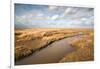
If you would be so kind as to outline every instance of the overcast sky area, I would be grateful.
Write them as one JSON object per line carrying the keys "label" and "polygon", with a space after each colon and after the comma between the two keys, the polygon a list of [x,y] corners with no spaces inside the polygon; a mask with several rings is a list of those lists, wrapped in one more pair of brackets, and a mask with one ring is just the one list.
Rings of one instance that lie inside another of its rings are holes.
{"label": "overcast sky area", "polygon": [[94,9],[92,8],[74,7],[64,6],[60,6],[44,5],[40,5],[24,4],[15,4],[15,28],[93,28],[94,22]]}

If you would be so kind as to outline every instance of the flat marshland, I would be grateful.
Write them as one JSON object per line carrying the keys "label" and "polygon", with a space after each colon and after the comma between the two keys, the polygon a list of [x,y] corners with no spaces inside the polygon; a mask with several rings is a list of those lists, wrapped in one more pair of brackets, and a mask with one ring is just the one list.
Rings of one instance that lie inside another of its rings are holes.
{"label": "flat marshland", "polygon": [[74,41],[71,45],[72,46],[76,48],[76,51],[73,52],[65,55],[65,57],[64,57],[59,61],[62,62],[67,62],[80,61],[89,61],[94,60],[94,41],[93,34],[94,36],[93,32],[90,32],[87,36],[83,36],[85,37],[79,40]]}
{"label": "flat marshland", "polygon": [[[74,48],[72,52],[67,53],[63,56],[62,57],[58,62],[64,62],[79,61],[84,61],[93,60],[94,54],[93,46],[94,40],[93,35],[94,37],[93,31],[94,33],[93,29],[83,29],[79,28],[75,29],[77,28],[71,29],[65,29],[61,28],[57,29],[53,28],[55,29],[41,28],[34,28],[32,29],[15,29],[15,61],[17,61],[21,60],[25,58],[27,58],[33,54],[37,51],[40,51],[41,53],[41,50],[45,49],[45,48],[50,46],[52,43],[57,42],[64,39],[73,37],[77,36],[77,38],[73,38],[75,39],[71,41],[73,42],[70,41],[70,45],[73,49]],[[79,34],[81,36],[83,36],[78,38]],[[62,45],[63,47],[63,44]]]}

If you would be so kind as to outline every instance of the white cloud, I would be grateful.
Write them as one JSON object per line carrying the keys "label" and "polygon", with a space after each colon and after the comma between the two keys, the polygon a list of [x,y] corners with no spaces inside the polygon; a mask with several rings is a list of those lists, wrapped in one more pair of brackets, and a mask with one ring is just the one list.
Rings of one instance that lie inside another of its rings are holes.
{"label": "white cloud", "polygon": [[57,6],[49,6],[49,10],[54,10],[58,8]]}
{"label": "white cloud", "polygon": [[53,6],[49,6],[47,10],[47,7],[45,12],[45,10],[43,11],[44,10],[39,11],[41,10],[37,11],[39,10],[35,11],[37,10],[33,11],[33,10],[26,13],[22,15],[16,15],[16,21],[15,19],[16,23],[24,23],[22,24],[27,23],[29,23],[33,25],[37,25],[38,22],[38,26],[42,26],[40,25],[44,26],[44,25],[49,27],[51,25],[55,27],[57,26],[60,27],[70,27],[74,26],[72,27],[76,26],[74,27],[78,26],[76,27],[80,26],[78,27],[85,26],[83,27],[88,26],[93,26],[94,21],[93,23],[94,16],[92,14],[94,13],[90,13],[87,9],[74,8],[70,7],[63,7]]}
{"label": "white cloud", "polygon": [[60,15],[55,15],[51,17],[51,20],[56,20],[59,16]]}
{"label": "white cloud", "polygon": [[66,8],[64,12],[60,17],[62,18],[69,14],[70,11],[71,13],[72,9],[73,8],[67,8],[67,10]]}
{"label": "white cloud", "polygon": [[94,24],[93,19],[89,18],[81,18],[81,22],[85,24],[86,25],[91,25],[93,22]]}
{"label": "white cloud", "polygon": [[89,19],[85,18],[81,18],[82,21],[87,21]]}
{"label": "white cloud", "polygon": [[43,16],[45,14],[41,13],[38,13],[37,17],[38,16]]}
{"label": "white cloud", "polygon": [[21,17],[17,16],[15,16],[15,20],[17,24],[18,23],[22,21],[23,19]]}
{"label": "white cloud", "polygon": [[65,14],[67,14],[72,11],[72,8],[67,8],[64,13]]}

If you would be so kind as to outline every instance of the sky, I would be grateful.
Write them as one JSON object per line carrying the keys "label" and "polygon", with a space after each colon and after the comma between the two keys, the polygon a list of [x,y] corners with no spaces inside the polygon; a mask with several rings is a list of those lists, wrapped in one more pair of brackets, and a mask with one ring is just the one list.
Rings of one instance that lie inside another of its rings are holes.
{"label": "sky", "polygon": [[25,4],[15,4],[15,11],[14,16],[15,14],[14,20],[15,18],[14,22],[15,20],[15,28],[93,28],[94,24],[94,10],[93,8],[79,7],[63,6],[47,5],[41,5]]}

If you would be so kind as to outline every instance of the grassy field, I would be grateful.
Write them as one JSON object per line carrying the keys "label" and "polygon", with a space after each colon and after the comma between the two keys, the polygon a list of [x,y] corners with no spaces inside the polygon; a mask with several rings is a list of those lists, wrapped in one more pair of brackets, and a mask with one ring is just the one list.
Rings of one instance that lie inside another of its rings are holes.
{"label": "grassy field", "polygon": [[[82,35],[86,34],[88,35],[88,39],[87,37],[88,40],[82,39],[83,40],[76,41],[71,45],[77,49],[76,51],[69,54],[65,55],[66,56],[59,61],[59,62],[74,61],[87,60],[91,60],[94,58],[89,58],[93,56],[93,29],[15,29],[15,59],[16,61],[23,58],[28,56],[34,53],[35,52],[40,50],[46,47],[52,43],[59,40],[70,37],[78,35]],[[77,54],[81,52],[82,52],[83,55],[81,56],[79,55]],[[85,53],[87,54],[86,56],[83,56]],[[77,59],[77,57],[78,57],[80,56],[80,58]],[[84,59],[85,57],[89,57],[85,59]],[[88,42],[88,47],[87,45]],[[88,54],[86,53],[88,52]],[[85,49],[85,52],[84,51]]]}
{"label": "grassy field", "polygon": [[94,40],[93,36],[94,36],[93,32],[89,32],[89,34],[83,38],[79,40],[73,42],[71,45],[72,46],[76,48],[76,51],[72,52],[73,53],[66,54],[66,56],[59,61],[62,62],[69,62],[82,61],[90,61],[94,60]]}

